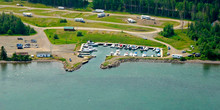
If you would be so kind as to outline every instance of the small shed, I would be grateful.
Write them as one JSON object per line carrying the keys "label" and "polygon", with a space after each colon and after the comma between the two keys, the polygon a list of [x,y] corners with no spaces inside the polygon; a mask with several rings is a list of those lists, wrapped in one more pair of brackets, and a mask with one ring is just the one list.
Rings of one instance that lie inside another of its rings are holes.
{"label": "small shed", "polygon": [[51,52],[43,51],[45,52],[39,52],[35,53],[38,54],[36,56],[40,58],[47,57],[51,57]]}
{"label": "small shed", "polygon": [[74,27],[64,27],[64,31],[75,31]]}
{"label": "small shed", "polygon": [[23,56],[28,55],[28,52],[16,52],[16,55],[22,55]]}
{"label": "small shed", "polygon": [[59,11],[60,10],[64,10],[65,8],[61,6],[58,6]]}

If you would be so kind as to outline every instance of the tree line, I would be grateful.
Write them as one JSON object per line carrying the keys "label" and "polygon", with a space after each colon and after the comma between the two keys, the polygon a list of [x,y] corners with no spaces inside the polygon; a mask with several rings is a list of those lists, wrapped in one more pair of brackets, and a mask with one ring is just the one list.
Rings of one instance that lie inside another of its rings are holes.
{"label": "tree line", "polygon": [[93,0],[93,5],[95,9],[99,8],[107,10],[120,11],[136,13],[143,13],[160,16],[174,17],[177,18],[189,19],[193,20],[200,19],[204,19],[207,21],[214,21],[218,18],[219,12],[220,0]]}
{"label": "tree line", "polygon": [[4,47],[3,45],[0,50],[0,60],[11,61],[30,61],[33,59],[29,57],[31,56],[29,55],[18,55],[15,53],[11,56],[13,57],[8,57],[7,54],[7,52],[5,48]]}
{"label": "tree line", "polygon": [[62,6],[69,7],[80,8],[85,6],[88,5],[88,0],[28,0],[28,2],[37,3],[41,3],[46,5],[57,6]]}
{"label": "tree line", "polygon": [[193,40],[197,41],[197,44],[199,48],[200,52],[203,56],[201,57],[207,58],[213,60],[220,60],[220,23],[213,24],[206,22],[196,21],[196,22],[191,24],[188,29],[188,33],[187,33],[189,37]]}
{"label": "tree line", "polygon": [[11,35],[15,34],[28,35],[35,33],[37,32],[32,28],[30,26],[26,26],[21,20],[21,19],[17,17],[12,14],[5,14],[4,11],[1,15],[0,13],[0,34],[6,34]]}

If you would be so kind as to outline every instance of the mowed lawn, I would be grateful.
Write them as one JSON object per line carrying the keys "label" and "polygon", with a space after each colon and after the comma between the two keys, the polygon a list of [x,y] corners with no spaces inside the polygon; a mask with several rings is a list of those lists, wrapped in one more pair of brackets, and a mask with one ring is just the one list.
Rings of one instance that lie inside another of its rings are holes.
{"label": "mowed lawn", "polygon": [[23,21],[27,23],[41,27],[54,27],[65,26],[82,27],[89,27],[96,28],[113,29],[125,31],[142,32],[150,32],[155,30],[151,28],[139,27],[135,26],[121,25],[114,24],[100,23],[87,23],[89,22],[84,23],[76,22],[72,20],[68,20],[68,22],[66,23],[60,23],[60,19],[58,18],[41,18],[29,17],[17,16],[20,17],[22,20]]}
{"label": "mowed lawn", "polygon": [[[89,40],[91,40],[95,42],[102,42],[117,43],[130,44],[141,45],[157,47],[166,47],[165,45],[149,40],[144,40],[146,39],[136,37],[125,33],[117,32],[96,31],[88,31],[80,30],[81,33],[82,31],[83,36],[79,37],[77,35],[77,31],[66,31],[62,30],[48,29],[49,30],[45,30],[45,32],[47,36],[51,43],[56,44],[79,44],[85,43]],[[53,38],[54,34],[57,34],[59,38],[60,39],[55,39]]]}
{"label": "mowed lawn", "polygon": [[173,36],[168,38],[158,35],[155,39],[157,39],[157,40],[165,42],[171,45],[175,48],[179,50],[190,49],[191,49],[190,47],[192,44],[195,48],[194,51],[197,51],[198,49],[198,47],[196,47],[196,42],[192,40],[188,37],[186,33],[187,31],[188,30],[184,30],[182,33],[182,30],[175,30],[175,34],[177,34]]}

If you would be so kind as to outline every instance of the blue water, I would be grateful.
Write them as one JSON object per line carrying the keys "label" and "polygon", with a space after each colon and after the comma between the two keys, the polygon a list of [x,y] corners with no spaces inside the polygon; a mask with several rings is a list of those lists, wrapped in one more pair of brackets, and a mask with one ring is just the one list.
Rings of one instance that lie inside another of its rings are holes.
{"label": "blue water", "polygon": [[96,54],[97,58],[91,60],[88,64],[84,65],[81,69],[71,73],[65,72],[62,64],[57,62],[45,63],[34,62],[29,64],[0,64],[0,110],[218,110],[220,107],[220,65],[189,64],[154,63],[145,63],[141,62],[137,63],[122,63],[119,67],[106,70],[99,69],[100,64],[104,61],[105,55],[109,54],[110,50],[105,48],[99,48],[99,50]]}

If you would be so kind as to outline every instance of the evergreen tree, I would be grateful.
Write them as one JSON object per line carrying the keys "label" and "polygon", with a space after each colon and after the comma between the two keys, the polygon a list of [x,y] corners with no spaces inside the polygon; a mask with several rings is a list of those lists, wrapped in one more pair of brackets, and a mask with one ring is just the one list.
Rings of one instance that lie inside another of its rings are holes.
{"label": "evergreen tree", "polygon": [[8,56],[7,58],[7,53],[3,45],[1,48],[1,59],[3,60],[7,60]]}

